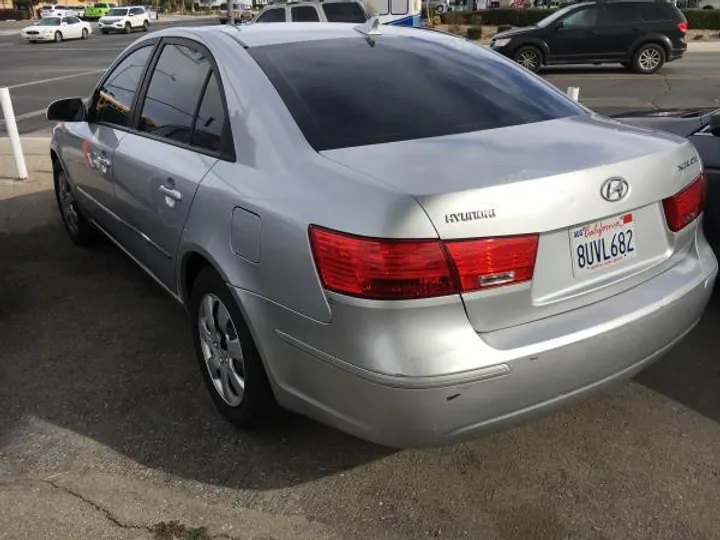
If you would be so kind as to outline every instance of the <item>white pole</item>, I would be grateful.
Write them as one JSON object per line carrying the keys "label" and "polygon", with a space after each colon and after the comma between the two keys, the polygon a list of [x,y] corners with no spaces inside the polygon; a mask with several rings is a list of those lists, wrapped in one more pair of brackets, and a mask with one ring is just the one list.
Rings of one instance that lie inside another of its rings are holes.
{"label": "white pole", "polygon": [[567,92],[568,97],[569,97],[575,101],[578,101],[579,97],[579,87],[568,87]]}
{"label": "white pole", "polygon": [[22,149],[9,90],[7,87],[0,87],[0,102],[11,145],[14,160],[18,177],[21,180],[26,180],[28,176],[26,165]]}

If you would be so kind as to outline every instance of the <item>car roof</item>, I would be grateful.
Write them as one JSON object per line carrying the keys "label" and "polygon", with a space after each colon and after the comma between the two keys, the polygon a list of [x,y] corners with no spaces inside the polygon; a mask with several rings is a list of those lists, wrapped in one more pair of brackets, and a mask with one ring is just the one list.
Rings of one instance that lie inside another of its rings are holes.
{"label": "car roof", "polygon": [[[219,26],[179,27],[160,30],[152,33],[157,36],[165,36],[180,35],[188,32],[198,35],[209,33],[223,33],[228,34],[247,48],[330,39],[358,38],[364,35],[356,30],[357,23],[290,22],[282,23],[277,23],[238,25],[234,27],[225,25]],[[379,40],[386,36],[402,36],[433,40],[452,40],[459,43],[463,41],[456,36],[421,28],[380,25],[380,34],[372,37]],[[478,46],[473,43],[469,46]]]}

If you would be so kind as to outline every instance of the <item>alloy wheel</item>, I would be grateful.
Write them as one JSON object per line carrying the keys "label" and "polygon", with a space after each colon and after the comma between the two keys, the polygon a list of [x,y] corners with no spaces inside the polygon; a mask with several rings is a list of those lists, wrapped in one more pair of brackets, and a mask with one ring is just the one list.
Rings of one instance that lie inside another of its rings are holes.
{"label": "alloy wheel", "polygon": [[237,407],[242,403],[245,392],[246,376],[243,350],[237,331],[227,308],[221,300],[215,294],[209,293],[204,295],[201,302],[197,321],[201,347],[204,361],[214,387],[219,396],[231,407]]}
{"label": "alloy wheel", "polygon": [[538,68],[540,61],[538,54],[534,51],[530,50],[525,50],[520,53],[516,59],[517,63],[529,70],[534,71]]}
{"label": "alloy wheel", "polygon": [[58,172],[58,185],[60,205],[61,210],[65,224],[72,234],[77,234],[79,229],[79,216],[75,199],[64,172]]}
{"label": "alloy wheel", "polygon": [[657,68],[661,61],[661,53],[658,49],[654,48],[647,48],[641,52],[638,58],[638,63],[640,67],[643,71],[652,71]]}

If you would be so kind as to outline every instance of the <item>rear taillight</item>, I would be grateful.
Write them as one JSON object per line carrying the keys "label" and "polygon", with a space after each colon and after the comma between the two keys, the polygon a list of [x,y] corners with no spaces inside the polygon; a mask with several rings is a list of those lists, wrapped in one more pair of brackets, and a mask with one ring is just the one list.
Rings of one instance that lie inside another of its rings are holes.
{"label": "rear taillight", "polygon": [[688,26],[687,22],[679,22],[678,24],[677,22],[677,27],[680,32],[684,34],[686,33]]}
{"label": "rear taillight", "polygon": [[538,241],[538,235],[458,241],[452,241],[445,244],[459,277],[461,292],[467,292],[531,280],[534,272]]}
{"label": "rear taillight", "polygon": [[671,231],[676,232],[680,230],[696,219],[702,211],[705,205],[706,187],[705,175],[703,171],[688,187],[673,196],[663,200],[663,206],[668,226]]}
{"label": "rear taillight", "polygon": [[310,226],[310,240],[314,258],[324,288],[347,295],[380,300],[397,300],[435,297],[528,281],[532,278],[537,248],[537,235],[530,236],[444,242],[437,240],[403,240],[360,237],[318,227]]}

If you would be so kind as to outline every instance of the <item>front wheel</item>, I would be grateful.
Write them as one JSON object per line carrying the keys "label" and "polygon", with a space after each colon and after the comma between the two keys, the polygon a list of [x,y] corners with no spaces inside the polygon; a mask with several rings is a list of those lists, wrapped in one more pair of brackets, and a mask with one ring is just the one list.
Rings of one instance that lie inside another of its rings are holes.
{"label": "front wheel", "polygon": [[54,41],[57,42],[61,42],[63,39],[62,33],[58,31],[57,31],[54,36]]}
{"label": "front wheel", "polygon": [[519,48],[514,57],[514,61],[529,70],[536,73],[539,71],[542,66],[542,53],[537,47],[531,46],[527,46]]}
{"label": "front wheel", "polygon": [[88,30],[85,28],[82,29],[81,39],[85,40],[86,39],[88,38]]}
{"label": "front wheel", "polygon": [[144,32],[148,32],[149,30],[149,26],[150,26],[148,21],[144,21],[143,24],[143,30]]}
{"label": "front wheel", "polygon": [[212,268],[205,268],[196,279],[190,295],[190,310],[194,347],[204,381],[215,405],[224,417],[239,428],[255,427],[275,406],[272,391],[259,353],[241,312],[223,279]]}
{"label": "front wheel", "polygon": [[132,30],[131,25],[129,22],[125,24],[124,29],[124,33],[126,34],[130,34]]}
{"label": "front wheel", "polygon": [[659,70],[664,64],[666,60],[666,56],[665,49],[660,45],[651,43],[641,46],[636,52],[633,59],[633,68],[637,73],[646,74],[652,74]]}
{"label": "front wheel", "polygon": [[101,30],[101,33],[104,35],[106,35],[110,32],[107,30],[103,30],[105,29]]}
{"label": "front wheel", "polygon": [[95,231],[92,226],[85,218],[80,210],[76,201],[75,196],[65,173],[61,166],[58,163],[54,168],[54,184],[56,199],[64,226],[73,243],[79,246],[86,247],[92,245],[96,237]]}

